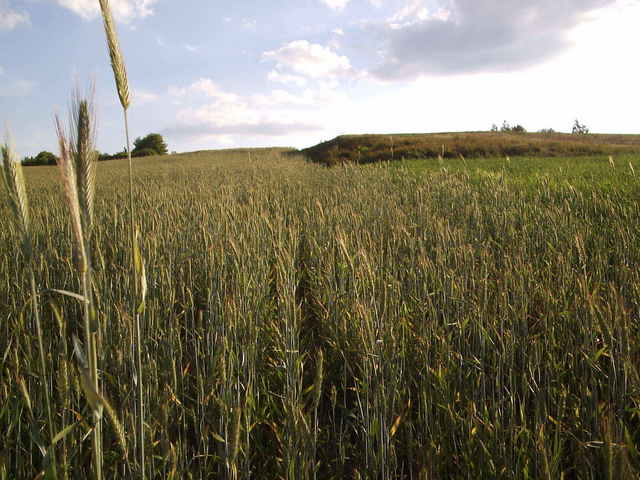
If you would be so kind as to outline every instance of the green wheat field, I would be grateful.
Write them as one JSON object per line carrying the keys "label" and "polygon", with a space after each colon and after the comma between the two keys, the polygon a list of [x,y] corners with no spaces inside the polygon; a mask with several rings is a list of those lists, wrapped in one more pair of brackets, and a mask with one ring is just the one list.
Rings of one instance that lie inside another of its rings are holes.
{"label": "green wheat field", "polygon": [[[14,221],[6,188],[0,191],[0,479],[89,478],[99,456],[104,479],[138,478],[141,471],[153,479],[627,479],[640,474],[640,209],[640,155],[561,158],[424,159],[327,168],[284,149],[197,152],[136,160],[135,204],[141,256],[145,264],[146,300],[139,310],[140,336],[130,306],[141,285],[133,286],[127,161],[98,163],[91,244],[93,308],[90,319],[102,398],[91,400],[79,358],[85,339],[82,301],[63,293],[84,291],[75,259],[72,225],[57,167],[25,168],[30,211],[32,260],[26,257],[19,225]],[[35,280],[42,333],[34,322],[30,270]],[[98,451],[94,442],[96,403],[104,407]]]}

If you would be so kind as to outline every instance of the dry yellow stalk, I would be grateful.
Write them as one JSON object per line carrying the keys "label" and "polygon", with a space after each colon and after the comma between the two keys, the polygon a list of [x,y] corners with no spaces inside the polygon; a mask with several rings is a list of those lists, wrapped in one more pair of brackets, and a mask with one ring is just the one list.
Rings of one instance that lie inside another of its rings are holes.
{"label": "dry yellow stalk", "polygon": [[75,259],[80,271],[84,272],[88,266],[86,255],[81,218],[80,207],[77,188],[76,174],[68,141],[59,118],[56,116],[55,120],[60,152],[60,157],[58,165],[60,169],[63,185],[71,216],[71,221],[75,244],[76,252]]}
{"label": "dry yellow stalk", "polygon": [[240,446],[241,424],[241,409],[239,406],[235,408],[234,415],[234,420],[233,429],[231,437],[231,464],[235,465],[238,455]]}
{"label": "dry yellow stalk", "polygon": [[320,403],[322,390],[323,376],[323,371],[324,355],[322,350],[319,350],[316,359],[316,369],[314,381],[314,395],[313,406],[316,413]]}

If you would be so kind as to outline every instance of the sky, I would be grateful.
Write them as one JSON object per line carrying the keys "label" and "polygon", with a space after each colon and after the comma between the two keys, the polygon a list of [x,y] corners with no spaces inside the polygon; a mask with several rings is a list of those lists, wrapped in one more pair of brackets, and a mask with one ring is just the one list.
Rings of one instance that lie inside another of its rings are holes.
{"label": "sky", "polygon": [[[489,130],[493,124],[521,124],[531,132],[546,128],[569,132],[575,119],[598,133],[640,133],[640,56],[640,0],[235,0],[231,2],[208,0],[111,0],[133,95],[129,113],[132,138],[161,132],[173,152],[249,146],[278,146],[307,147],[341,134],[470,131]],[[0,0],[0,122],[7,126],[21,155],[33,155],[42,150],[57,151],[53,115],[66,117],[74,89],[88,90],[94,84],[98,150],[111,153],[124,149],[123,122],[107,52],[97,0]]]}

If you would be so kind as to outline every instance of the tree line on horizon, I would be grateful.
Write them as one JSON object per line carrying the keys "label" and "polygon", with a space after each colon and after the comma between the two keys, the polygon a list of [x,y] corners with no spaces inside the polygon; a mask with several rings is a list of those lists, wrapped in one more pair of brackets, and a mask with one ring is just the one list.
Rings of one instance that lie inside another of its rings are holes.
{"label": "tree line on horizon", "polygon": [[[168,147],[162,135],[157,133],[151,133],[143,137],[139,137],[134,140],[134,147],[131,152],[132,156],[135,158],[168,154]],[[21,162],[23,166],[36,166],[57,165],[59,158],[54,154],[48,151],[42,151],[36,155],[24,157]],[[490,132],[509,133],[527,133],[527,129],[520,124],[512,125],[505,120],[499,128],[496,124],[492,125]],[[127,158],[127,151],[125,146],[122,151],[112,154],[96,152],[99,161],[103,161],[121,159]],[[572,134],[577,135],[585,135],[591,133],[586,125],[582,124],[576,119],[572,128]],[[557,133],[553,128],[539,130],[538,133],[549,134]]]}
{"label": "tree line on horizon", "polygon": [[[166,155],[168,152],[168,147],[162,135],[155,133],[151,133],[143,137],[139,137],[134,140],[134,147],[131,151],[132,157],[143,157],[159,155]],[[27,156],[23,158],[21,162],[23,166],[35,166],[58,165],[59,157],[48,151],[42,151],[34,156]],[[113,153],[115,154],[102,153],[98,151],[95,152],[99,161],[103,161],[127,158],[127,152],[125,147],[121,152]]]}
{"label": "tree line on horizon", "polygon": [[[505,120],[499,128],[496,124],[493,124],[490,131],[492,132],[509,133],[527,133],[527,129],[520,124],[512,125]],[[585,125],[580,123],[578,119],[575,119],[571,133],[574,135],[586,135],[590,133],[589,128]],[[544,128],[537,131],[537,133],[550,134],[558,133],[552,128]]]}

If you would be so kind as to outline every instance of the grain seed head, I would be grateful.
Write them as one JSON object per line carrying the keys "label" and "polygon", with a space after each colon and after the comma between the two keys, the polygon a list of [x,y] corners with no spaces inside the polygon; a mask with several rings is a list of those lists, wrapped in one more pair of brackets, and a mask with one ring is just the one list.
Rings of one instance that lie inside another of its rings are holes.
{"label": "grain seed head", "polygon": [[316,359],[316,369],[314,381],[314,399],[313,401],[314,409],[317,410],[319,406],[322,392],[323,375],[323,371],[324,355],[322,350],[319,350]]}
{"label": "grain seed head", "polygon": [[30,226],[29,208],[26,190],[26,185],[21,164],[8,138],[5,144],[1,147],[2,157],[2,176],[9,195],[10,204],[18,221],[19,227],[25,239],[27,238]]}
{"label": "grain seed head", "polygon": [[77,255],[75,260],[82,272],[87,266],[84,244],[80,207],[78,196],[75,166],[73,160],[73,155],[65,132],[59,117],[56,116],[55,120],[58,139],[59,143],[60,157],[58,165],[60,170],[63,186],[71,217],[71,221]]}
{"label": "grain seed head", "polygon": [[83,227],[86,234],[91,232],[93,225],[96,171],[97,153],[95,147],[95,118],[93,112],[93,89],[87,100],[82,98],[78,90],[74,96],[71,108],[71,140],[69,145],[76,175],[77,189]]}
{"label": "grain seed head", "polygon": [[114,74],[117,89],[121,104],[126,111],[130,104],[129,91],[125,63],[120,50],[116,31],[108,0],[99,0],[103,20],[112,67]]}

